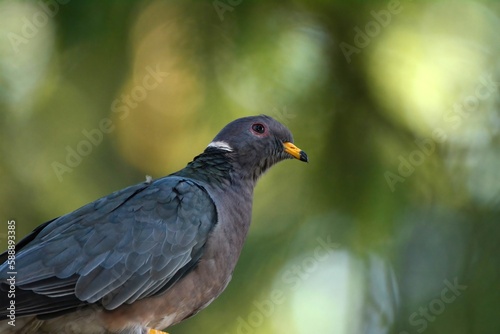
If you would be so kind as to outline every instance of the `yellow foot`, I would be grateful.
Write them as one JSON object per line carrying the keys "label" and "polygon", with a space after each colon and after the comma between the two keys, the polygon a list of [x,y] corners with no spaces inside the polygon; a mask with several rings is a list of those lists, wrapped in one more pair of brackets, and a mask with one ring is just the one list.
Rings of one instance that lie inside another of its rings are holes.
{"label": "yellow foot", "polygon": [[153,329],[149,329],[148,334],[167,334],[169,333],[165,332],[159,330]]}

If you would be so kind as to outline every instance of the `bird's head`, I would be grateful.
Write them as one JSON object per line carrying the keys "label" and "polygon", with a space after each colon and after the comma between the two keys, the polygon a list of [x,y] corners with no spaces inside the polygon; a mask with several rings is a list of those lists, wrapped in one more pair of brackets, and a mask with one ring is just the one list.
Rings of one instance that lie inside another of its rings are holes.
{"label": "bird's head", "polygon": [[293,137],[290,131],[283,125],[271,117],[264,115],[256,116],[246,117],[235,120],[224,127],[207,147],[206,152],[212,150],[218,150],[225,151],[244,174],[251,177],[255,180],[266,171],[269,167],[282,160],[295,158],[301,161],[308,162],[307,154],[293,144]]}

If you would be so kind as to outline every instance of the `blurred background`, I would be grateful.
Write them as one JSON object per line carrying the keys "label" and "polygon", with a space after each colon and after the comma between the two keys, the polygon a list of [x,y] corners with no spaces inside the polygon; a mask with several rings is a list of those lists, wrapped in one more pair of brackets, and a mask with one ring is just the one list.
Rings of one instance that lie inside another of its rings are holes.
{"label": "blurred background", "polygon": [[65,0],[17,1],[0,0],[0,247],[6,249],[7,220],[15,219],[18,239],[46,220],[69,212],[110,192],[145,180],[145,174],[157,178],[180,169],[205,148],[218,131],[231,120],[248,115],[267,114],[286,124],[294,134],[296,144],[309,154],[310,164],[284,161],[264,176],[256,189],[251,230],[232,281],[223,295],[197,316],[168,330],[172,333],[236,334],[309,333],[497,333],[500,326],[500,228],[499,223],[500,187],[500,3],[493,1],[247,1],[237,0],[193,1],[93,1]]}

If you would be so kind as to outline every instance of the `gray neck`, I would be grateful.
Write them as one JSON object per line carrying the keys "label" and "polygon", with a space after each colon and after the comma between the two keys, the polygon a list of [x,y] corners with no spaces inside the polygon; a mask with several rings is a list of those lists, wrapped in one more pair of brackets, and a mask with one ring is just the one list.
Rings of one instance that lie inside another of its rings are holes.
{"label": "gray neck", "polygon": [[242,165],[234,160],[233,153],[215,148],[207,148],[203,153],[197,156],[182,170],[173,174],[182,177],[187,177],[201,181],[206,184],[208,184],[215,189],[219,187],[222,191],[226,191],[231,186],[244,189],[250,189],[251,187],[252,192],[259,177],[263,171],[260,167]]}
{"label": "gray neck", "polygon": [[218,212],[219,227],[233,245],[237,251],[238,256],[244,242],[251,220],[253,193],[257,178],[253,177],[253,174],[245,174],[241,171],[247,170],[243,166],[239,166],[234,160],[231,152],[226,151],[214,148],[207,148],[203,153],[199,155],[182,170],[174,174],[178,176],[191,178],[200,182],[206,189],[214,201],[218,208],[224,207],[226,209],[222,212]]}

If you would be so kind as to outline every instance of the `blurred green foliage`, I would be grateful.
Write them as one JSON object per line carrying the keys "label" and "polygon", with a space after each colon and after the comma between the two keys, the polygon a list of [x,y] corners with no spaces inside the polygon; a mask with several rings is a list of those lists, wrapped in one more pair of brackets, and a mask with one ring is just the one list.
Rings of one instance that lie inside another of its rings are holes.
{"label": "blurred green foliage", "polygon": [[16,219],[18,239],[40,224],[120,188],[143,181],[146,174],[158,177],[178,170],[203,149],[222,126],[235,118],[255,114],[269,114],[287,125],[294,133],[296,144],[309,154],[310,165],[287,161],[272,169],[261,181],[255,193],[253,226],[231,284],[220,298],[193,319],[169,330],[175,334],[190,333],[495,333],[500,326],[500,282],[499,278],[500,130],[499,97],[500,74],[500,5],[493,1],[273,1],[16,1],[0,0],[0,188],[1,248],[6,249],[7,219]]}

